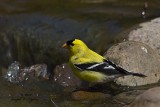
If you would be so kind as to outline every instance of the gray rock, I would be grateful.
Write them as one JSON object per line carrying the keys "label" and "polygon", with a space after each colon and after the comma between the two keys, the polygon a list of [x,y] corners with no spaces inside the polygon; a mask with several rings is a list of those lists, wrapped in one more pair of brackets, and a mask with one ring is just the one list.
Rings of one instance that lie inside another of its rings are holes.
{"label": "gray rock", "polygon": [[56,66],[56,68],[54,70],[54,81],[62,86],[66,86],[64,87],[70,86],[74,86],[72,87],[76,86],[80,86],[81,84],[81,80],[73,74],[73,72],[69,65],[67,63],[60,65]]}
{"label": "gray rock", "polygon": [[156,88],[152,88],[146,91],[140,95],[136,97],[136,99],[128,106],[126,107],[159,107],[160,105],[160,87],[154,87]]}
{"label": "gray rock", "polygon": [[160,55],[160,29],[159,31],[160,25],[160,18],[157,18],[148,22],[142,23],[139,25],[139,28],[135,29],[130,32],[129,31],[128,37],[127,37],[129,41],[137,41],[142,42],[148,45],[152,48],[157,50]]}
{"label": "gray rock", "polygon": [[142,78],[138,77],[130,75],[131,76],[126,76],[115,79],[115,82],[120,85],[125,86],[139,86],[149,84],[156,83],[159,81],[160,77],[160,65],[159,67],[160,61],[158,60],[159,56],[158,53],[151,48],[145,44],[138,42],[130,41],[126,41],[128,42],[123,42],[111,47],[107,52],[107,54],[105,54],[105,57],[112,61],[116,64],[127,70],[127,71],[141,73],[147,76],[148,77]]}
{"label": "gray rock", "polygon": [[128,105],[133,102],[136,97],[140,94],[144,92],[144,90],[129,90],[131,91],[123,92],[114,96],[113,95],[113,99],[112,97],[114,103],[117,104],[121,105],[121,107],[125,105]]}

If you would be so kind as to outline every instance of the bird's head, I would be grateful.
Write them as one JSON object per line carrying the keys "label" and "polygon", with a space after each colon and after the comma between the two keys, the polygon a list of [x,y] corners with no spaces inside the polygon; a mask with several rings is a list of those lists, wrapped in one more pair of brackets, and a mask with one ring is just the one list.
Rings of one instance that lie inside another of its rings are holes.
{"label": "bird's head", "polygon": [[61,47],[66,48],[70,51],[70,52],[73,56],[74,55],[78,53],[82,53],[83,52],[87,50],[85,49],[89,49],[88,48],[84,42],[78,39],[73,39],[68,41]]}

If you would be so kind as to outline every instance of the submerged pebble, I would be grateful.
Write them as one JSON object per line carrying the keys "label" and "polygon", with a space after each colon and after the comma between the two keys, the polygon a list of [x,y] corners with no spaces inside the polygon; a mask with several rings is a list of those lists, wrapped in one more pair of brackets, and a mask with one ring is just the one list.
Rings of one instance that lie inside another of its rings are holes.
{"label": "submerged pebble", "polygon": [[25,80],[28,80],[30,78],[34,78],[32,77],[39,78],[48,79],[47,70],[47,65],[45,64],[41,64],[31,65],[33,66],[23,68],[23,69],[19,67],[21,66],[19,62],[15,61],[15,62],[11,64],[8,68],[8,72],[6,73],[5,77],[9,82],[16,83],[21,82]]}
{"label": "submerged pebble", "polygon": [[105,94],[100,92],[93,92],[81,91],[77,91],[72,93],[72,98],[75,100],[100,100],[110,97],[110,95],[109,94]]}

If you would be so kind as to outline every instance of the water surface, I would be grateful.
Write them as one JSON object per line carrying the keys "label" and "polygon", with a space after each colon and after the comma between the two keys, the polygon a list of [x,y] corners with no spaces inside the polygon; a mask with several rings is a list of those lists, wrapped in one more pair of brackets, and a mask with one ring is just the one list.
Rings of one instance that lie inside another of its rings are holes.
{"label": "water surface", "polygon": [[[142,1],[136,0],[102,0],[101,2],[97,0],[92,1],[90,0],[34,0],[1,0],[0,7],[0,61],[1,59],[0,65],[1,75],[5,75],[6,72],[9,65],[15,61],[19,61],[22,65],[24,67],[39,63],[44,63],[48,65],[48,71],[52,74],[54,69],[56,65],[64,63],[68,60],[68,54],[65,50],[61,48],[61,45],[67,40],[75,38],[79,38],[86,42],[89,47],[102,55],[112,44],[114,39],[119,33],[124,31],[139,23],[152,19],[160,15],[160,0],[140,0]],[[10,107],[22,107],[20,106],[29,107],[44,107],[55,106],[54,101],[58,106],[62,106],[71,107],[77,105],[77,107],[94,106],[106,106],[108,103],[108,98],[103,101],[74,101],[71,97],[71,90],[68,92],[64,92],[65,88],[55,84],[48,80],[44,81],[30,80],[28,82],[17,84],[13,84],[8,82],[1,76],[1,95],[0,97],[1,107],[9,106]],[[147,3],[148,5],[145,18],[140,15],[144,9],[144,4]]]}

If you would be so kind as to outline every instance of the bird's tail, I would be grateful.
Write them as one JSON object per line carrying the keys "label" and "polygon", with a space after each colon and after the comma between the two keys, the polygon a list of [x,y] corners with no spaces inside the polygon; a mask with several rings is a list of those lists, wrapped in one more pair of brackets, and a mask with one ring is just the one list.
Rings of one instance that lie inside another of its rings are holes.
{"label": "bird's tail", "polygon": [[131,75],[141,77],[148,77],[146,75],[139,73],[129,72],[126,70],[120,67],[118,69],[122,72],[127,75]]}
{"label": "bird's tail", "polygon": [[130,72],[130,75],[142,77],[148,77],[145,75],[140,73],[136,73]]}
{"label": "bird's tail", "polygon": [[109,60],[105,60],[106,62],[114,67],[121,73],[126,75],[130,75],[142,77],[148,77],[146,75],[139,73],[129,72],[121,67],[116,65],[110,61]]}

